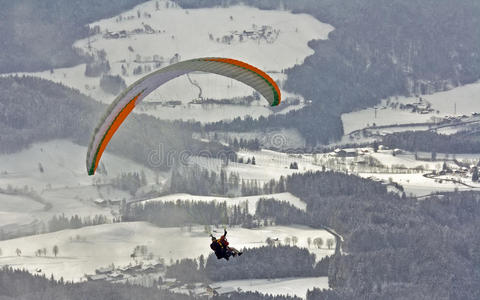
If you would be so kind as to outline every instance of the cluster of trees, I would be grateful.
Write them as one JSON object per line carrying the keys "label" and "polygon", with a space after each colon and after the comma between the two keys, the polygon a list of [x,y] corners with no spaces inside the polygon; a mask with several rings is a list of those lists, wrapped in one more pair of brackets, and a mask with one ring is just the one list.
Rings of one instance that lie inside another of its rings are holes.
{"label": "cluster of trees", "polygon": [[[47,249],[45,248],[42,248],[35,250],[34,254],[36,255],[34,256],[47,256]],[[52,248],[52,253],[56,258],[60,250],[58,246],[56,245],[55,244]],[[15,251],[15,253],[17,256],[21,256],[22,254],[22,250],[19,248],[18,247]],[[0,256],[2,255],[1,250],[0,248]]]}
{"label": "cluster of trees", "polygon": [[[0,240],[4,240],[27,236],[52,232],[68,229],[75,229],[88,226],[92,226],[104,224],[112,222],[109,218],[103,215],[87,216],[82,218],[77,215],[75,215],[68,217],[63,214],[59,215],[55,215],[45,222],[43,221],[35,221],[29,224],[15,226],[14,230],[3,229],[5,228],[0,229]],[[115,218],[113,222],[117,221]]]}
{"label": "cluster of trees", "polygon": [[219,195],[236,194],[240,187],[240,177],[238,173],[232,172],[228,175],[224,169],[222,168],[219,174],[213,171],[209,171],[208,169],[202,168],[195,164],[191,167],[187,166],[178,168],[172,168],[170,183],[170,192],[173,193],[180,193],[178,192],[189,193],[199,195]]}
{"label": "cluster of trees", "polygon": [[248,213],[248,202],[243,207],[236,205],[231,207],[227,207],[225,202],[186,201],[178,200],[174,202],[157,202],[153,201],[131,205],[124,203],[121,208],[122,216],[122,221],[146,221],[162,227],[187,226],[190,231],[192,224],[199,224],[206,225],[217,224],[240,225],[247,228],[257,227],[263,225],[275,224],[284,225],[296,224],[311,225],[311,217],[305,212],[297,208],[285,201],[279,201],[272,198],[261,198],[257,203],[255,216]]}
{"label": "cluster of trees", "polygon": [[0,270],[0,298],[5,299],[20,299],[24,300],[47,299],[107,299],[130,300],[138,299],[153,300],[161,299],[164,300],[206,300],[210,299],[217,300],[300,300],[301,298],[289,296],[280,296],[264,295],[257,292],[251,292],[243,293],[237,292],[226,295],[216,295],[212,298],[205,296],[199,296],[173,293],[167,290],[155,287],[144,287],[127,283],[123,284],[117,283],[113,284],[106,281],[84,282],[77,283],[65,282],[62,277],[56,281],[53,277],[47,278],[45,276],[33,275],[26,271],[5,267]]}
{"label": "cluster of trees", "polygon": [[234,150],[237,151],[241,149],[246,149],[254,151],[259,150],[261,145],[259,140],[258,138],[252,139],[242,139],[244,138],[237,139],[236,136],[233,140],[229,138],[229,145],[231,145]]}
{"label": "cluster of trees", "polygon": [[122,213],[122,221],[146,221],[161,227],[168,227],[187,226],[187,230],[191,232],[192,224],[201,224],[206,226],[205,232],[208,232],[211,224],[220,225],[218,224],[239,225],[246,228],[260,227],[262,221],[248,213],[248,203],[243,207],[236,205],[227,209],[226,202],[221,203],[214,201],[207,202],[201,201],[184,201],[178,200],[175,202],[150,202],[131,205],[124,204],[121,209]]}
{"label": "cluster of trees", "polygon": [[142,258],[153,259],[153,253],[148,251],[148,247],[145,245],[137,245],[134,249],[130,257],[135,259],[138,258]]}
{"label": "cluster of trees", "polygon": [[286,201],[278,201],[273,198],[261,198],[257,203],[255,217],[259,219],[273,219],[276,225],[304,224],[303,225],[307,224],[307,213],[297,208]]}
{"label": "cluster of trees", "polygon": [[167,267],[165,277],[170,278],[174,278],[179,281],[188,283],[201,282],[208,282],[208,279],[205,274],[205,259],[203,255],[201,255],[198,260],[196,259],[186,259],[178,260],[173,264]]}
{"label": "cluster of trees", "polygon": [[286,190],[296,195],[306,202],[308,206],[314,204],[318,198],[325,197],[331,197],[339,195],[367,195],[372,194],[383,195],[387,194],[387,189],[382,183],[376,182],[353,175],[330,171],[322,172],[318,171],[314,172],[310,171],[302,174],[295,173],[286,178]]}
{"label": "cluster of trees", "polygon": [[124,80],[118,75],[115,76],[111,75],[103,74],[100,80],[100,88],[107,93],[115,95],[117,95],[123,90],[126,88],[126,84]]}
{"label": "cluster of trees", "polygon": [[450,135],[445,135],[430,131],[407,131],[405,132],[399,132],[386,135],[382,138],[382,143],[388,147],[404,149],[410,151],[418,151],[446,153],[480,153],[480,147],[479,132],[461,132]]}
{"label": "cluster of trees", "polygon": [[111,181],[112,185],[116,188],[121,190],[128,191],[131,195],[135,195],[136,191],[141,187],[147,185],[146,173],[142,170],[141,172],[131,172],[125,173],[123,172]]}
{"label": "cluster of trees", "polygon": [[24,300],[45,299],[111,299],[126,300],[141,299],[152,300],[156,299],[171,300],[191,300],[195,299],[202,300],[207,300],[207,298],[199,297],[195,298],[192,296],[172,293],[166,290],[161,290],[155,287],[141,287],[137,285],[125,284],[114,284],[103,281],[74,283],[66,282],[62,278],[55,280],[52,275],[49,279],[42,275],[32,275],[26,271],[16,270],[5,267],[0,270],[0,298],[5,299],[20,299]]}
{"label": "cluster of trees", "polygon": [[[158,226],[167,227],[182,226],[192,224],[202,224],[206,225],[215,224],[228,224],[229,218],[226,203],[218,203],[214,201],[208,202],[184,201],[178,200],[175,202],[163,202],[151,201],[134,205],[125,205],[122,209],[122,221],[147,221]],[[247,213],[243,212],[237,218],[239,219]]]}
{"label": "cluster of trees", "polygon": [[305,139],[309,146],[314,146],[318,144],[327,144],[332,141],[339,139],[343,134],[343,127],[342,122],[339,116],[329,114],[326,109],[316,111],[308,109],[293,110],[285,114],[272,114],[267,117],[261,116],[257,119],[253,119],[250,115],[243,118],[237,117],[230,121],[219,121],[203,125],[202,130],[209,131],[246,132],[250,132],[253,130],[264,130],[267,128],[290,128],[297,129]]}
{"label": "cluster of trees", "polygon": [[479,299],[480,291],[476,283],[480,278],[474,267],[480,263],[480,236],[477,229],[480,221],[480,192],[446,193],[419,201],[387,192],[385,187],[375,182],[354,176],[329,172],[317,173],[295,174],[286,178],[287,190],[298,196],[307,202],[307,224],[314,227],[329,226],[343,236],[345,240],[342,247],[349,254],[334,256],[329,265],[329,283],[334,289],[327,291],[315,291],[310,295],[311,299],[356,299],[374,295],[378,298],[444,298]]}
{"label": "cluster of trees", "polygon": [[218,260],[214,254],[209,255],[206,260],[202,255],[198,259],[185,259],[179,260],[167,267],[166,277],[171,277],[183,282],[202,282],[260,278],[277,278],[307,276],[327,276],[329,263],[332,257],[325,257],[315,264],[315,256],[305,249],[301,249],[297,247],[283,246],[265,246],[260,248],[244,249],[244,255],[234,258],[227,262],[224,260]]}
{"label": "cluster of trees", "polygon": [[256,165],[256,160],[254,156],[251,157],[253,158],[247,157],[249,158],[245,159],[242,157],[238,158],[237,162],[239,163],[243,163],[248,164]]}
{"label": "cluster of trees", "polygon": [[[1,77],[0,82],[0,89],[3,93],[0,102],[0,153],[11,153],[24,149],[33,143],[55,139],[68,139],[81,145],[88,145],[95,126],[103,113],[107,109],[105,105],[98,103],[74,90],[53,82],[33,77]],[[192,131],[175,123],[161,121],[153,117],[145,115],[138,119],[132,114],[125,122],[109,144],[108,151],[131,159],[154,169],[167,170],[172,166],[172,161],[179,158],[174,155],[186,152],[194,154],[206,151],[217,157],[222,153],[234,154],[229,148],[217,143],[205,143],[192,138]]]}
{"label": "cluster of trees", "polygon": [[[103,49],[99,51],[97,51],[97,55],[93,57],[92,56],[90,60],[86,65],[84,75],[88,77],[98,77],[103,74],[109,72],[111,68],[109,62],[106,57],[106,53]],[[102,76],[100,83],[102,83],[102,80],[110,80],[105,78],[107,77]]]}
{"label": "cluster of trees", "polygon": [[[188,167],[173,168],[171,174],[170,187],[169,192],[174,193],[189,193],[197,195],[227,195],[227,196],[239,194],[243,196],[247,196],[264,194],[281,193],[286,191],[285,181],[285,177],[281,176],[278,182],[273,180],[263,184],[256,179],[250,180],[240,180],[239,174],[233,171],[227,176],[226,170],[222,169],[218,175],[215,171],[210,171],[195,164],[195,165]],[[255,157],[247,159],[246,163],[255,164]],[[245,162],[241,157],[238,162]]]}
{"label": "cluster of trees", "polygon": [[297,247],[283,246],[265,246],[260,248],[244,249],[244,255],[231,260],[227,263],[223,260],[218,260],[214,255],[210,255],[207,259],[205,269],[206,274],[208,278],[214,281],[231,280],[257,278],[273,278],[292,277],[321,276],[315,271],[321,271],[315,269],[315,256],[306,249],[302,249]]}
{"label": "cluster of trees", "polygon": [[92,217],[90,216],[84,217],[83,219],[79,216],[75,214],[69,218],[63,214],[56,216],[58,215],[53,216],[47,223],[48,232],[53,232],[62,230],[67,229],[75,229],[88,226],[92,226],[104,224],[111,222],[106,216],[102,215],[96,215]]}
{"label": "cluster of trees", "polygon": [[212,300],[301,300],[302,298],[294,296],[278,295],[275,296],[270,294],[265,294],[267,295],[257,292],[235,292],[223,295],[218,295],[213,297]]}

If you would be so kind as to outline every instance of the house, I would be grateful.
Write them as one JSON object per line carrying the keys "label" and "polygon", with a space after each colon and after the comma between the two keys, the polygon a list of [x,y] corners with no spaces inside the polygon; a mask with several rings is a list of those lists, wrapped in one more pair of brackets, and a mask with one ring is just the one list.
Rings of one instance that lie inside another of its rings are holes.
{"label": "house", "polygon": [[404,152],[400,149],[396,148],[393,150],[393,153],[394,155],[401,154]]}
{"label": "house", "polygon": [[89,281],[102,281],[107,279],[108,277],[107,275],[103,274],[97,274],[95,275],[85,275],[86,279]]}
{"label": "house", "polygon": [[359,155],[355,149],[348,149],[346,150],[342,149],[338,149],[338,148],[334,150],[334,156],[341,157],[354,157]]}
{"label": "house", "polygon": [[108,274],[114,271],[114,266],[111,265],[103,268],[96,269],[95,272],[97,274]]}
{"label": "house", "polygon": [[118,33],[120,39],[121,38],[125,38],[127,37],[127,33],[126,30],[122,30]]}
{"label": "house", "polygon": [[109,278],[115,280],[119,280],[124,278],[124,275],[120,273],[115,271],[116,272],[112,272],[109,276]]}
{"label": "house", "polygon": [[113,205],[120,205],[122,201],[120,200],[108,200],[108,204]]}
{"label": "house", "polygon": [[100,198],[98,198],[94,200],[94,202],[95,204],[100,206],[102,207],[106,207],[108,203],[107,200]]}

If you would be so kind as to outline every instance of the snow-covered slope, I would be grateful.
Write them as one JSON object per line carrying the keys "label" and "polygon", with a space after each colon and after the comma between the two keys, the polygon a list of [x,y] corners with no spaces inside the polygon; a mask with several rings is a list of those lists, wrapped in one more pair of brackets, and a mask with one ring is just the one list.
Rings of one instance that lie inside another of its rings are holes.
{"label": "snow-covered slope", "polygon": [[[54,214],[66,213],[66,216],[76,214],[83,216],[98,214],[111,215],[110,209],[100,207],[92,202],[97,198],[103,198],[113,200],[132,197],[125,192],[114,189],[110,187],[105,189],[100,186],[95,186],[93,182],[106,183],[123,172],[139,172],[144,169],[147,179],[150,183],[154,181],[154,176],[153,172],[138,164],[106,152],[102,160],[109,175],[98,175],[90,178],[87,174],[85,164],[86,147],[80,146],[65,140],[57,140],[48,142],[35,144],[28,149],[12,154],[0,155],[0,188],[7,190],[9,186],[13,189],[22,189],[21,195],[15,196],[0,194],[0,214],[6,218],[1,218],[0,225],[15,223],[29,223],[37,219],[48,219]],[[33,191],[47,203],[52,207],[45,210],[45,206],[24,195],[24,191]]]}
{"label": "snow-covered slope", "polygon": [[[149,1],[119,15],[92,23],[90,27],[100,31],[95,36],[75,42],[74,46],[86,55],[98,56],[99,51],[104,51],[106,58],[109,62],[111,75],[120,75],[128,85],[159,67],[163,67],[175,61],[207,56],[229,57],[246,61],[268,72],[281,86],[286,77],[282,70],[303,62],[314,51],[306,44],[312,39],[326,39],[334,27],[320,22],[308,14],[294,14],[288,11],[272,10],[262,10],[241,5],[234,7],[185,10],[168,1]],[[147,97],[146,101],[160,103],[170,100],[178,100],[184,104],[173,107],[165,106],[144,106],[136,109],[163,119],[199,120],[203,122],[220,120],[249,115],[256,117],[273,113],[262,99],[249,106],[229,105],[187,105],[191,100],[198,99],[200,85],[203,98],[218,99],[230,99],[252,95],[253,89],[232,79],[210,74],[191,74],[190,79],[197,84],[192,84],[185,75],[166,84]],[[33,75],[52,80],[76,88],[102,102],[110,103],[116,95],[106,94],[99,86],[100,77],[88,77],[84,76],[86,65],[80,65],[75,67],[35,73]],[[283,91],[283,98],[303,98]],[[140,67],[142,74],[134,74],[133,70]],[[292,106],[299,109],[303,104]],[[285,107],[285,112],[293,108]],[[117,33],[122,35],[113,38]]]}
{"label": "snow-covered slope", "polygon": [[[248,180],[255,180],[261,185],[273,179],[277,180],[282,176],[286,176],[296,173],[315,172],[324,169],[354,174],[367,178],[373,178],[387,183],[391,180],[404,186],[407,195],[423,196],[438,191],[471,190],[480,189],[480,184],[471,181],[471,171],[465,171],[441,177],[427,177],[423,175],[435,171],[440,173],[444,161],[449,155],[438,153],[436,161],[429,161],[432,153],[417,153],[419,158],[415,158],[415,153],[404,151],[393,155],[393,150],[380,150],[375,153],[372,148],[347,148],[343,150],[356,154],[349,157],[337,156],[336,152],[314,154],[306,153],[300,154],[286,153],[270,150],[252,151],[242,150],[238,152],[238,157],[243,158],[244,163],[236,163],[230,162],[226,167],[220,159],[201,157],[192,157],[188,163],[195,164],[218,173],[223,168],[228,173],[233,172],[238,173],[241,179]],[[456,160],[466,165],[476,165],[478,161],[478,156],[471,154],[455,154]],[[461,167],[449,160],[448,164],[450,168],[460,171]],[[245,163],[249,159],[255,158],[255,165]],[[298,169],[289,169],[292,163],[298,163]]]}
{"label": "snow-covered slope", "polygon": [[[311,155],[313,154],[291,154],[264,149],[259,151],[240,150],[237,154],[238,158],[243,158],[244,163],[229,162],[228,166],[224,167],[227,173],[234,172],[239,174],[241,179],[250,180],[256,180],[262,184],[272,179],[278,179],[282,176],[290,175],[294,173],[310,171],[317,171],[322,169],[321,165],[314,162],[322,157],[327,157],[327,154]],[[197,157],[192,157],[189,162],[219,173],[223,165],[222,160],[213,158]],[[297,162],[299,169],[290,169],[290,164]],[[256,164],[252,165],[251,163],[247,164],[248,159],[251,159],[255,157]]]}
{"label": "snow-covered slope", "polygon": [[220,294],[227,292],[231,292],[232,290],[245,292],[247,291],[258,292],[263,294],[296,296],[305,299],[307,291],[314,288],[325,289],[329,289],[328,282],[328,277],[308,277],[304,278],[292,278],[270,279],[237,280],[218,282],[211,285]]}
{"label": "snow-covered slope", "polygon": [[[419,103],[419,97],[397,97],[384,100],[374,108],[370,108],[341,115],[345,134],[348,134],[356,130],[371,126],[375,123],[377,126],[388,125],[393,125],[428,122],[433,123],[437,119],[447,116],[451,116],[470,115],[476,112],[480,112],[480,82],[475,83],[462,86],[443,92],[439,92],[429,95],[422,95],[422,104]],[[398,108],[399,105],[416,104],[421,108],[428,104],[430,105],[431,111],[422,113],[409,110],[402,110]],[[411,130],[413,128],[403,127],[402,130]],[[393,108],[392,104],[397,104],[397,108]]]}
{"label": "snow-covered slope", "polygon": [[[3,253],[0,257],[0,265],[8,265],[19,268],[24,268],[32,272],[41,268],[41,273],[58,277],[62,276],[67,280],[79,281],[85,274],[93,274],[97,268],[109,265],[113,263],[117,266],[126,265],[133,262],[130,255],[137,245],[146,245],[150,251],[158,258],[164,258],[167,262],[171,259],[192,258],[197,258],[201,255],[209,255],[211,251],[209,247],[210,239],[208,234],[204,232],[203,227],[193,227],[191,232],[177,228],[160,228],[144,222],[129,222],[86,227],[74,230],[65,230],[57,232],[15,239],[0,242],[0,247]],[[286,237],[298,236],[298,247],[307,247],[307,237],[313,238],[320,237],[324,239],[333,238],[328,232],[301,226],[292,227],[274,226],[256,229],[234,228],[228,228],[229,243],[238,248],[263,246],[267,237],[276,238],[283,242]],[[333,249],[315,249],[309,249],[317,255],[317,259],[333,253]],[[38,257],[34,255],[35,250],[45,248],[49,251],[46,257]],[[53,258],[52,249],[55,244],[59,247],[59,256]],[[212,233],[220,236],[223,229],[219,228]],[[22,251],[21,257],[14,254],[17,248]]]}
{"label": "snow-covered slope", "polygon": [[295,196],[290,193],[286,192],[287,193],[281,193],[261,195],[229,198],[230,197],[203,196],[194,195],[186,194],[173,194],[147,200],[144,202],[157,201],[165,202],[172,201],[180,200],[197,201],[203,201],[210,202],[208,201],[226,202],[230,206],[236,205],[244,207],[248,204],[248,212],[253,215],[255,214],[256,205],[259,199],[264,198],[268,199],[273,198],[278,201],[285,201],[298,208],[302,210],[306,210],[306,203],[301,201],[302,200]]}

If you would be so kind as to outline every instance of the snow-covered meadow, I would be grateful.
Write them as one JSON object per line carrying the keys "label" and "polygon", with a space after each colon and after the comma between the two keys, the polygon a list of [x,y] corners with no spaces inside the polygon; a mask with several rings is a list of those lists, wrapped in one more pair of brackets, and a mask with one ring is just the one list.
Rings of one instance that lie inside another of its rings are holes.
{"label": "snow-covered meadow", "polygon": [[[171,1],[148,1],[114,17],[90,23],[90,28],[96,28],[97,34],[88,38],[75,42],[73,46],[85,55],[96,57],[101,50],[110,66],[109,74],[122,76],[128,86],[147,73],[176,61],[200,57],[229,57],[245,61],[266,71],[281,86],[286,77],[282,70],[304,62],[305,57],[313,54],[313,50],[307,45],[308,41],[315,39],[328,39],[328,33],[334,29],[331,25],[325,24],[306,14],[296,14],[282,10],[263,10],[243,5],[202,9],[183,9]],[[208,122],[249,115],[253,117],[265,116],[273,113],[263,99],[254,102],[250,105],[212,104],[208,105],[188,104],[193,100],[198,100],[201,91],[202,99],[232,99],[252,95],[253,89],[234,80],[214,74],[194,73],[189,77],[183,76],[165,84],[146,98],[146,102],[162,103],[172,100],[180,101],[182,105],[168,106],[144,106],[137,108],[137,112],[146,113],[164,119],[198,120],[204,122]],[[77,89],[101,102],[109,103],[117,96],[103,92],[99,85],[100,77],[85,77],[86,64],[30,74],[54,81]],[[300,95],[294,95],[282,90],[283,99],[294,98],[304,101]],[[300,108],[303,104],[286,107],[284,112],[294,108]],[[133,70],[140,67],[142,71],[134,74]]]}
{"label": "snow-covered meadow", "polygon": [[215,283],[211,285],[220,295],[225,292],[240,291],[247,292],[245,291],[258,292],[263,294],[278,295],[283,295],[296,296],[305,299],[307,291],[315,288],[324,289],[328,289],[328,277],[308,277],[304,278],[292,278],[270,279],[237,280],[227,281]]}
{"label": "snow-covered meadow", "polygon": [[[98,182],[108,183],[112,179],[124,172],[137,172],[144,171],[148,182],[153,182],[155,174],[143,166],[123,158],[105,152],[102,161],[108,171],[108,175],[98,175],[94,177],[89,177],[86,172],[85,159],[87,148],[65,140],[55,140],[50,142],[38,143],[27,149],[17,153],[0,155],[0,188],[11,194],[11,190],[21,190],[10,195],[0,193],[0,212],[1,218],[0,225],[29,223],[36,220],[46,220],[57,214],[91,216],[96,214],[111,215],[110,209],[98,206],[94,203],[95,199],[100,198],[114,200],[128,199],[132,196],[125,192],[109,187],[102,187]],[[39,202],[29,197],[27,193],[33,193],[44,199]]]}
{"label": "snow-covered meadow", "polygon": [[[451,192],[455,190],[474,190],[480,188],[479,183],[471,181],[471,172],[463,170],[458,173],[454,173],[441,176],[424,176],[427,174],[441,171],[445,158],[448,167],[459,172],[462,168],[452,161],[453,157],[462,164],[474,165],[479,161],[480,157],[474,154],[462,154],[450,155],[438,153],[436,161],[429,161],[431,153],[417,153],[417,159],[414,152],[402,151],[394,155],[392,150],[379,150],[375,153],[372,148],[365,148],[353,148],[344,150],[356,154],[351,156],[343,157],[334,152],[313,154],[309,153],[287,153],[264,149],[257,151],[240,150],[237,154],[239,158],[243,158],[244,163],[230,162],[226,167],[220,159],[201,157],[193,157],[187,162],[219,173],[222,168],[228,173],[233,172],[239,174],[241,179],[248,180],[255,180],[261,185],[273,179],[278,180],[281,175],[285,177],[292,174],[327,170],[345,172],[363,177],[381,181],[387,184],[392,181],[401,184],[405,189],[406,195],[423,196],[437,192]],[[245,162],[255,156],[255,165]],[[291,169],[290,164],[297,163],[299,169]]]}
{"label": "snow-covered meadow", "polygon": [[[382,102],[373,108],[369,108],[349,113],[343,114],[342,119],[345,134],[371,126],[375,123],[377,126],[392,125],[398,125],[416,123],[435,123],[435,119],[442,118],[448,116],[458,116],[465,115],[470,116],[471,114],[480,112],[480,82],[457,87],[447,91],[438,92],[428,95],[421,95],[423,103],[428,103],[431,107],[432,111],[428,113],[413,112],[396,108],[392,108],[391,104],[405,105],[419,103],[419,97],[396,97],[382,100]],[[403,127],[398,130],[426,130],[423,128],[415,128]]]}
{"label": "snow-covered meadow", "polygon": [[232,206],[236,205],[242,207],[248,207],[248,213],[254,215],[256,210],[257,202],[262,198],[266,198],[268,199],[273,198],[278,201],[285,201],[299,209],[304,210],[306,209],[306,203],[302,201],[297,197],[290,193],[286,192],[282,193],[259,195],[239,197],[228,197],[206,196],[202,196],[187,194],[172,194],[156,198],[149,199],[144,201],[145,202],[155,201],[158,202],[172,202],[179,200],[188,201],[211,202],[209,201],[221,202],[219,203],[225,202],[228,206]]}
{"label": "snow-covered meadow", "polygon": [[[123,266],[134,262],[130,256],[137,245],[145,245],[155,258],[162,258],[167,261],[185,258],[197,258],[201,255],[208,256],[211,251],[209,247],[210,239],[203,227],[193,227],[190,232],[185,228],[160,228],[145,222],[131,222],[100,225],[14,239],[0,242],[0,248],[3,254],[0,258],[0,265],[7,265],[17,268],[25,268],[33,273],[52,274],[57,278],[62,276],[65,280],[80,281],[85,274],[95,274],[95,269],[113,264],[117,266]],[[321,237],[324,241],[334,236],[325,231],[302,226],[272,226],[255,229],[235,228],[228,228],[228,236],[230,244],[238,248],[248,248],[265,246],[267,237],[283,242],[285,238],[294,236],[298,238],[298,247],[308,247],[307,238]],[[317,259],[333,254],[334,249],[321,248],[316,250],[312,245],[310,251],[316,255]],[[47,256],[35,256],[35,250],[47,248]],[[59,247],[59,253],[57,257],[53,256],[52,249],[55,244]],[[213,234],[220,236],[224,228],[213,229]],[[18,257],[15,249],[20,249],[23,253]]]}

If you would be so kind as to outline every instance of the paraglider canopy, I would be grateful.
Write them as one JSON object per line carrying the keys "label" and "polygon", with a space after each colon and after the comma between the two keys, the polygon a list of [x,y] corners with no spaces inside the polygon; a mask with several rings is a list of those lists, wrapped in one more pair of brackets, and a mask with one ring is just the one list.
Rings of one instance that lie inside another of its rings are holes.
{"label": "paraglider canopy", "polygon": [[117,130],[136,105],[142,101],[146,96],[163,84],[175,78],[188,73],[196,71],[208,72],[232,78],[248,85],[256,90],[268,101],[271,106],[275,106],[281,103],[281,93],[276,83],[271,77],[261,70],[244,62],[235,59],[208,57],[206,58],[198,58],[176,63],[168,66],[143,77],[131,85],[119,95],[109,107],[96,128],[92,137],[88,150],[86,163],[88,174],[92,176],[95,172],[101,157],[109,142]]}

